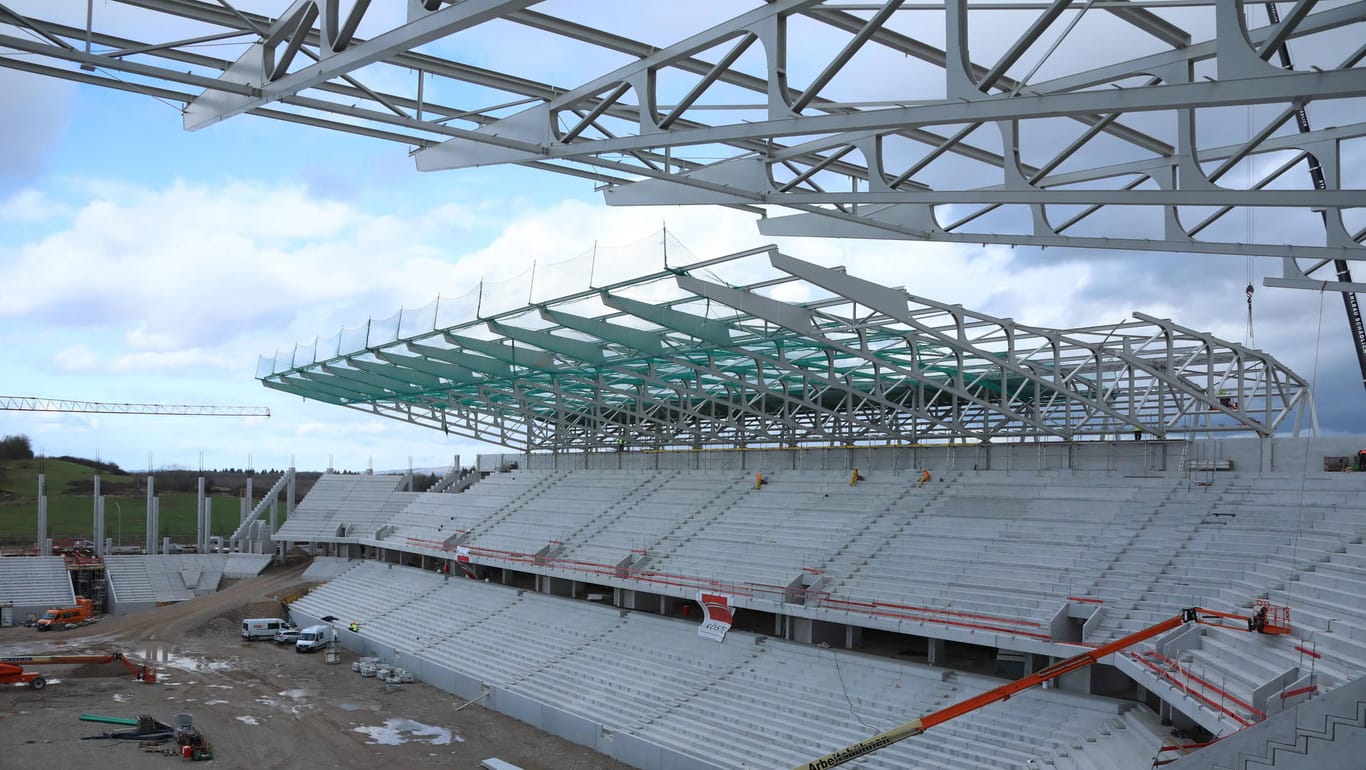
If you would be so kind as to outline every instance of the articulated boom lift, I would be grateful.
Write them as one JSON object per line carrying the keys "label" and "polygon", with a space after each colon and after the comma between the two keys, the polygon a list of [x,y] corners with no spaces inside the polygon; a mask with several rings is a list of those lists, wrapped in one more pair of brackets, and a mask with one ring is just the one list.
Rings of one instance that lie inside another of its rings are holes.
{"label": "articulated boom lift", "polygon": [[[1061,661],[1017,680],[987,691],[796,767],[792,770],[825,770],[859,758],[907,738],[924,733],[928,729],[996,702],[1005,700],[1017,693],[1099,662],[1107,656],[1119,652],[1188,623],[1193,623],[1267,634],[1290,634],[1288,608],[1270,605],[1264,601],[1257,601],[1251,617],[1225,612],[1193,608],[1185,609],[1175,616],[1142,630]],[[1222,620],[1239,620],[1239,624],[1226,623]]]}
{"label": "articulated boom lift", "polygon": [[105,664],[117,661],[130,671],[139,682],[155,683],[157,678],[155,667],[144,664],[136,664],[129,660],[120,651],[103,654],[53,655],[32,655],[0,657],[0,684],[24,683],[35,689],[42,689],[46,684],[46,680],[42,673],[24,671],[23,664],[51,665],[68,664]]}

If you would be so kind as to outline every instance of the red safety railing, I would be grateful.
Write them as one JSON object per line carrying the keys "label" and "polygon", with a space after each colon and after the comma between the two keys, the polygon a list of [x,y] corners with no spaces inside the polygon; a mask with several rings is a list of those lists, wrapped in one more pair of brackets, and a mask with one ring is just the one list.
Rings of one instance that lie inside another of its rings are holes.
{"label": "red safety railing", "polygon": [[[1266,718],[1265,713],[1205,679],[1184,668],[1177,662],[1162,655],[1155,650],[1151,650],[1140,653],[1130,653],[1131,657],[1180,690],[1210,707],[1232,718],[1244,727]],[[1252,719],[1229,709],[1225,703],[1230,703],[1245,711]],[[1205,693],[1215,693],[1221,700],[1216,702]],[[1198,691],[1191,683],[1199,685]],[[1178,678],[1178,674],[1187,681]]]}
{"label": "red safety railing", "polygon": [[[629,579],[655,585],[713,591],[744,598],[770,599],[776,601],[799,599],[806,605],[866,614],[877,617],[897,618],[940,625],[1003,633],[1050,641],[1050,635],[1040,631],[1042,624],[1029,619],[955,610],[945,607],[930,607],[880,601],[864,601],[853,598],[835,598],[829,592],[747,581],[733,582],[691,575],[648,570],[625,572],[616,565],[467,545],[462,548],[471,558],[486,562],[525,564],[568,571],[584,575],[597,575]],[[462,547],[422,538],[407,537],[408,546],[441,551],[448,553]],[[824,571],[814,568],[802,568],[807,573],[818,574]],[[643,549],[630,549],[639,556],[647,552]],[[561,542],[552,540],[549,544],[556,545]]]}

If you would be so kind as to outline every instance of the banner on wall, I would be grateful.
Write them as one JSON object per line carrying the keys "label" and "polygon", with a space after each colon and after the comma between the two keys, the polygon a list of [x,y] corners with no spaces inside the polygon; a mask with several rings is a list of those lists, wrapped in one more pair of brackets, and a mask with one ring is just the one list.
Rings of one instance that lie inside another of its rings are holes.
{"label": "banner on wall", "polygon": [[731,628],[733,620],[733,609],[728,595],[698,591],[697,600],[704,610],[704,619],[698,630],[698,635],[719,642],[723,641],[726,634]]}
{"label": "banner on wall", "polygon": [[457,546],[456,551],[456,560],[460,568],[467,578],[474,579],[475,575],[471,562],[469,549],[465,546]]}

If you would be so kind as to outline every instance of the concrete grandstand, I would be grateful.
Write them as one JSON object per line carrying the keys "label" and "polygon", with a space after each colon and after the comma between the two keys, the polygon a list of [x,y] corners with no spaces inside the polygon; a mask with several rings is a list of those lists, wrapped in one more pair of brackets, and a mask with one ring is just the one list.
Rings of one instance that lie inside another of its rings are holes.
{"label": "concrete grandstand", "polygon": [[[345,646],[398,663],[427,681],[640,768],[798,767],[905,722],[1071,658],[1166,623],[1174,627],[1001,703],[991,704],[859,758],[860,766],[894,768],[1148,767],[1155,760],[1185,767],[1322,767],[1366,736],[1360,681],[1366,669],[1366,475],[1340,472],[1362,439],[1318,436],[1307,382],[1265,354],[1150,316],[1103,328],[1044,330],[911,295],[761,249],[441,329],[367,340],[354,350],[301,349],[262,362],[261,381],[272,388],[510,446],[418,493],[405,477],[325,475],[273,539],[329,557],[318,588],[292,605],[299,620],[335,619]],[[1247,632],[1260,607],[1291,614],[1279,634]],[[1230,614],[1222,622],[1171,624],[1192,606]],[[759,255],[774,272],[736,268]],[[1239,750],[1214,752],[1236,734]]]}

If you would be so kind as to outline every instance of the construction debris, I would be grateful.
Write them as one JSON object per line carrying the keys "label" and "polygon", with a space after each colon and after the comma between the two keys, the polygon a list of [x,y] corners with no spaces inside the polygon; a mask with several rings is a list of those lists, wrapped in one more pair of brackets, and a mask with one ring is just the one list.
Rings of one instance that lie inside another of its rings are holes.
{"label": "construction debris", "polygon": [[400,684],[411,683],[415,681],[414,676],[404,668],[382,663],[378,657],[362,657],[352,663],[352,670],[361,674],[362,677],[375,678],[387,684]]}

